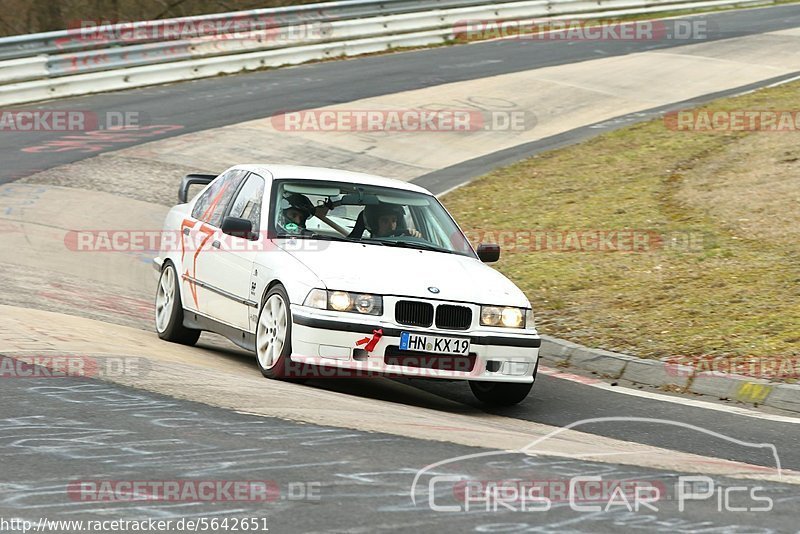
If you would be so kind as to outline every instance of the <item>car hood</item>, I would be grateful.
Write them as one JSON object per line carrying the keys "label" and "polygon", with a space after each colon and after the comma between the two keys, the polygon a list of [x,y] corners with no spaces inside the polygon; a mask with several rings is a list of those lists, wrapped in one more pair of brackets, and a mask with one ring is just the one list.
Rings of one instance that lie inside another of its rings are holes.
{"label": "car hood", "polygon": [[[523,293],[505,276],[476,259],[456,254],[370,244],[321,241],[298,240],[293,243],[279,240],[278,246],[307,266],[329,289],[379,294],[417,297],[486,304],[528,307],[529,303]],[[439,293],[430,292],[428,287],[439,288]]]}

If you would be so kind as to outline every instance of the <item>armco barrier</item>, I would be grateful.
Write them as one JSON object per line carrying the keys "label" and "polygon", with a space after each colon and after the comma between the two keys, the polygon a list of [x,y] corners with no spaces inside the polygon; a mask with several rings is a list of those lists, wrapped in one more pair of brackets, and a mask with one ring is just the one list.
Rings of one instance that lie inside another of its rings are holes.
{"label": "armco barrier", "polygon": [[[66,54],[41,54],[56,38],[51,31],[46,37],[26,36],[0,39],[0,55],[13,49],[19,54],[23,43],[26,51],[39,53],[36,57],[0,61],[0,106],[200,78],[343,56],[352,56],[404,47],[421,46],[444,43],[454,38],[459,24],[469,20],[520,20],[554,18],[582,19],[596,17],[610,17],[712,7],[766,5],[772,0],[717,0],[677,2],[673,0],[542,0],[480,4],[472,0],[428,1],[412,3],[406,0],[390,0],[382,2],[356,0],[258,11],[259,16],[275,15],[299,17],[300,12],[319,15],[320,19],[309,18],[312,26],[324,19],[319,31],[289,41],[278,38],[290,26],[277,26],[240,35],[211,35],[190,39],[131,44],[126,41],[110,40],[104,43],[105,48],[82,50]],[[240,12],[212,16],[214,20],[236,19],[244,16]],[[384,13],[378,16],[346,18],[354,13]],[[413,6],[429,8],[425,11],[409,12]],[[95,40],[86,43],[84,48],[98,45]]]}
{"label": "armco barrier", "polygon": [[48,76],[47,56],[41,55],[36,57],[22,58],[0,62],[0,84],[16,82],[25,80],[41,78]]}
{"label": "armco barrier", "polygon": [[34,55],[60,53],[158,41],[158,38],[134,38],[143,29],[145,34],[158,35],[177,25],[191,26],[197,28],[200,35],[211,33],[207,31],[223,23],[229,22],[255,26],[266,25],[270,27],[294,25],[310,20],[321,22],[425,11],[454,7],[462,7],[491,3],[484,0],[349,0],[334,2],[327,2],[187,17],[91,27],[92,33],[100,35],[125,35],[125,39],[114,39],[90,41],[81,38],[81,28],[0,38],[0,60],[24,57]]}

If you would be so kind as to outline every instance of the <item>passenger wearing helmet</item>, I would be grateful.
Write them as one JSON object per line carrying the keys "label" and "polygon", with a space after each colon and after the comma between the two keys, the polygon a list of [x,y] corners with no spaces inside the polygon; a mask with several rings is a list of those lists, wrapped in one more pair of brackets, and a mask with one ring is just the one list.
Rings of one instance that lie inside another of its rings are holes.
{"label": "passenger wearing helmet", "polygon": [[316,214],[316,209],[310,200],[304,195],[297,193],[292,193],[285,197],[283,201],[284,205],[289,204],[281,210],[281,215],[279,223],[285,230],[291,233],[301,233],[306,227],[306,221],[311,217]]}
{"label": "passenger wearing helmet", "polygon": [[419,231],[406,228],[405,219],[405,211],[403,207],[399,205],[385,204],[379,204],[375,205],[367,205],[364,210],[364,222],[372,237],[389,237],[406,235],[416,237],[422,237]]}

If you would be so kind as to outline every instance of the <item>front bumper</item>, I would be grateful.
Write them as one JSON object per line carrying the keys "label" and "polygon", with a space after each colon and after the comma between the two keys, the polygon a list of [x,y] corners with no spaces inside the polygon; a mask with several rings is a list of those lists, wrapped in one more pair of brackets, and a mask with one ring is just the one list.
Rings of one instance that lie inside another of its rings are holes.
{"label": "front bumper", "polygon": [[[446,379],[528,383],[534,382],[541,338],[533,331],[516,330],[508,333],[488,329],[460,331],[418,328],[384,321],[377,317],[356,315],[349,321],[339,313],[296,305],[292,305],[293,324],[292,329],[292,360],[297,362],[382,375]],[[408,332],[470,340],[470,357],[413,353],[398,350],[401,332]],[[367,354],[357,342],[371,337],[376,329],[382,329],[382,336],[372,351]]]}

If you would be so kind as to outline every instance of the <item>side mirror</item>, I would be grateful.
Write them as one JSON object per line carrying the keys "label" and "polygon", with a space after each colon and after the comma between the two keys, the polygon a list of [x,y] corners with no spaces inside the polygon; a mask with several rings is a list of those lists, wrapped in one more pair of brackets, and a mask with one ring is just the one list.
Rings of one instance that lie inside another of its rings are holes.
{"label": "side mirror", "polygon": [[221,231],[225,234],[245,239],[252,239],[252,222],[247,219],[232,217],[225,217],[222,223]]}
{"label": "side mirror", "polygon": [[485,263],[490,263],[498,261],[500,256],[500,249],[499,245],[495,244],[480,244],[477,249],[477,253],[480,260]]}
{"label": "side mirror", "polygon": [[204,186],[207,185],[217,177],[217,175],[203,174],[190,174],[183,177],[180,184],[178,195],[179,203],[186,203],[188,200],[188,190],[191,185],[200,185]]}

